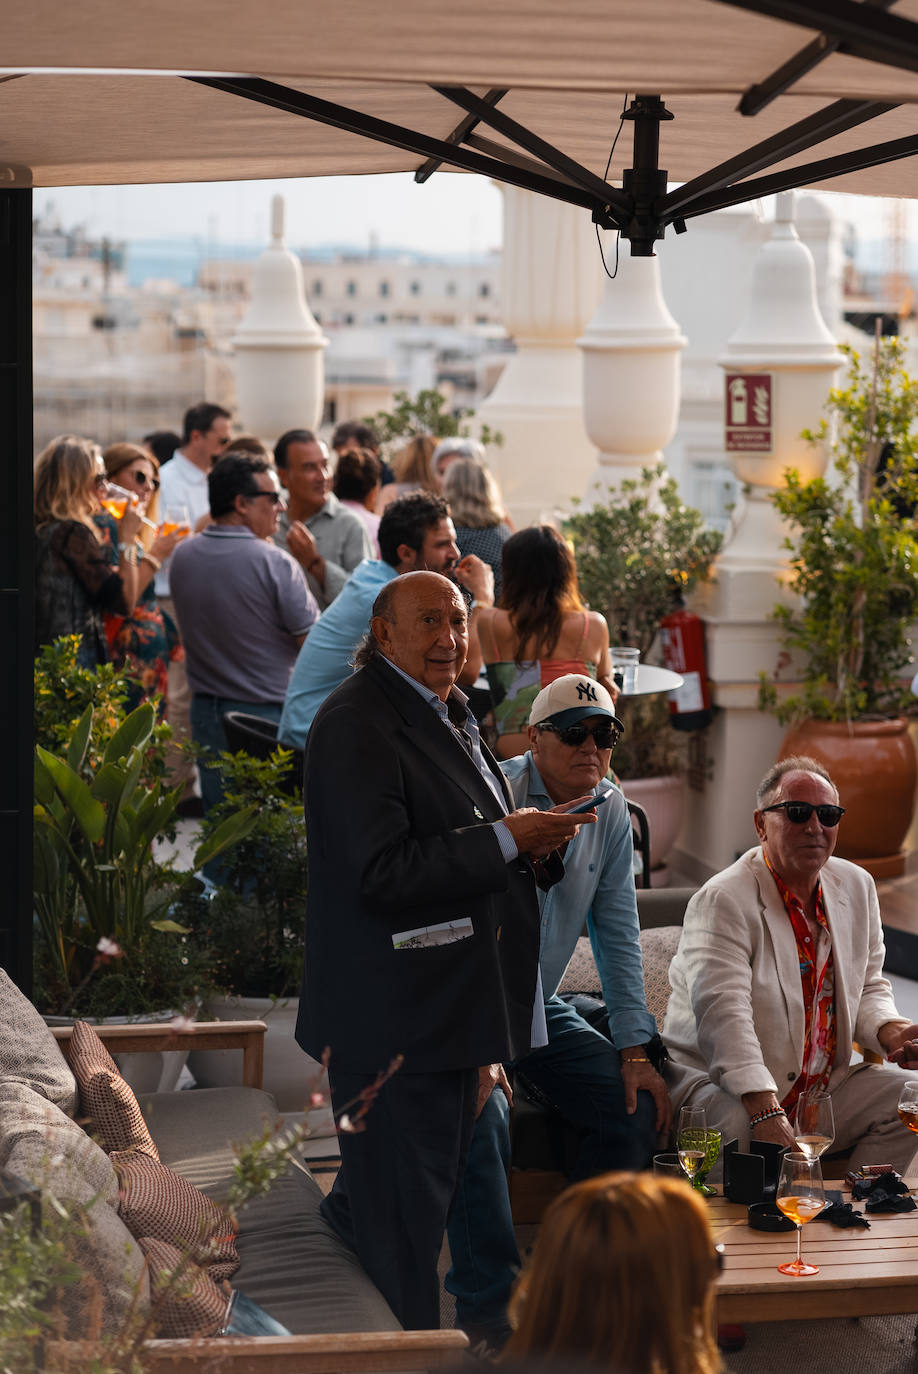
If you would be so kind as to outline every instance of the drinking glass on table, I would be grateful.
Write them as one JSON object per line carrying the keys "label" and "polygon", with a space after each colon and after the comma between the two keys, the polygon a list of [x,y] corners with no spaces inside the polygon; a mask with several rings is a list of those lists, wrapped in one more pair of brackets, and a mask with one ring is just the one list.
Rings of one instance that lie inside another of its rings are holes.
{"label": "drinking glass on table", "polygon": [[704,1196],[716,1196],[717,1190],[705,1182],[707,1176],[716,1163],[721,1149],[722,1138],[720,1130],[708,1127],[704,1132],[704,1157],[701,1165],[692,1181],[692,1187]]}
{"label": "drinking glass on table", "polygon": [[903,1124],[913,1132],[918,1133],[918,1082],[912,1081],[904,1084],[898,1102],[898,1114]]}
{"label": "drinking glass on table", "polygon": [[163,514],[163,522],[158,533],[168,535],[178,531],[181,537],[191,533],[191,525],[189,511],[187,505],[181,504],[170,504],[165,506]]}
{"label": "drinking glass on table", "polygon": [[794,1133],[798,1149],[810,1159],[818,1159],[833,1144],[835,1137],[834,1115],[831,1096],[821,1089],[813,1088],[800,1095],[796,1107]]}
{"label": "drinking glass on table", "polygon": [[677,1136],[677,1149],[681,1167],[693,1185],[696,1176],[703,1167],[708,1146],[705,1108],[685,1106],[680,1109]]}
{"label": "drinking glass on table", "polygon": [[776,1266],[781,1273],[796,1277],[812,1275],[819,1272],[818,1266],[803,1262],[801,1256],[801,1241],[802,1227],[820,1213],[827,1206],[820,1162],[818,1158],[811,1159],[802,1153],[791,1152],[786,1154],[782,1162],[775,1201],[781,1212],[795,1223],[797,1230],[797,1251],[795,1260]]}

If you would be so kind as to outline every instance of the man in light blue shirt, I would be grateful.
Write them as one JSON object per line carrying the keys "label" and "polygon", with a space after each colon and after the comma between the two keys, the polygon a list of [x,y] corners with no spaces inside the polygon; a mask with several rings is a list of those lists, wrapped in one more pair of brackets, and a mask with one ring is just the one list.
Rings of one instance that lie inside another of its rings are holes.
{"label": "man in light blue shirt", "polygon": [[[532,707],[529,731],[530,751],[500,764],[517,808],[534,807],[543,811],[593,792],[607,798],[596,808],[597,824],[581,829],[563,853],[564,878],[539,896],[541,918],[540,965],[549,1042],[513,1065],[584,1133],[570,1181],[617,1169],[642,1169],[649,1164],[658,1131],[669,1129],[670,1107],[665,1085],[648,1058],[646,1046],[657,1030],[646,1005],[632,864],[632,832],[625,799],[606,777],[614,744],[620,730],[611,696],[600,684],[580,674],[567,674],[541,690]],[[457,1321],[472,1337],[498,1347],[507,1334],[505,1307],[519,1262],[506,1182],[509,1161],[508,1102],[500,1092],[493,1094],[478,1120],[448,1230],[453,1265],[446,1286],[457,1297]],[[556,994],[585,922],[587,926],[609,1016],[611,1043]]]}
{"label": "man in light blue shirt", "polygon": [[470,591],[477,604],[492,605],[493,581],[488,566],[472,555],[461,561],[448,505],[442,498],[419,492],[390,503],[378,527],[381,560],[364,559],[316,624],[300,651],[287,690],[279,726],[279,740],[283,745],[302,749],[316,713],[329,694],[351,674],[354,652],[368,629],[372,607],[381,589],[396,576],[414,571],[434,571],[455,579]]}

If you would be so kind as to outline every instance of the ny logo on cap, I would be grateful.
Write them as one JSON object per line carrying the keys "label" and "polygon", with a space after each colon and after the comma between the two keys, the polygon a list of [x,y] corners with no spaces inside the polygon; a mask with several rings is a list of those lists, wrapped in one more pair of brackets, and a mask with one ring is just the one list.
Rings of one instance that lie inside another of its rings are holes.
{"label": "ny logo on cap", "polygon": [[578,700],[596,701],[598,699],[595,688],[590,682],[579,682],[577,685]]}

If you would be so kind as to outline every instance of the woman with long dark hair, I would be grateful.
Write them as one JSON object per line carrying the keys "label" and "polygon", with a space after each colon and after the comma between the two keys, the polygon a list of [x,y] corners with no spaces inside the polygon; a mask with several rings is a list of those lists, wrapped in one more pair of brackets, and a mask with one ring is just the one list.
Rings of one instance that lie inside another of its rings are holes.
{"label": "woman with long dark hair", "polygon": [[[614,695],[608,627],[602,614],[585,610],[580,598],[573,555],[563,538],[551,526],[543,525],[520,530],[503,544],[501,597],[498,608],[478,608],[474,618],[474,630],[491,691],[498,734],[497,753],[502,759],[524,753],[528,746],[527,725],[531,706],[539,691],[560,676],[578,672],[597,679]],[[474,663],[475,645],[470,646],[470,658]]]}

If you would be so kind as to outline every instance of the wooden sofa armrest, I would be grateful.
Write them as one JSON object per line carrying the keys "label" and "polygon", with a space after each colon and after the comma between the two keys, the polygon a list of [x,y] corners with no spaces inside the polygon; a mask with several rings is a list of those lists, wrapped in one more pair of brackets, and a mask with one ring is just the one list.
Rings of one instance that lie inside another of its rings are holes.
{"label": "wooden sofa armrest", "polygon": [[[358,1374],[362,1371],[404,1371],[441,1369],[451,1364],[468,1345],[467,1337],[459,1330],[436,1330],[307,1335],[288,1337],[227,1337],[207,1339],[153,1340],[144,1343],[140,1349],[141,1362],[147,1374],[339,1374]],[[86,1352],[82,1343],[53,1342],[46,1347],[62,1374],[77,1367],[78,1351]],[[75,1359],[67,1360],[71,1351]]]}
{"label": "wooden sofa armrest", "polygon": [[[93,1028],[105,1044],[110,1053],[230,1049],[243,1050],[242,1081],[245,1087],[261,1088],[263,1084],[265,1022],[254,1021],[230,1021],[196,1022],[185,1030],[169,1024],[141,1024],[97,1025]],[[52,1031],[67,1058],[72,1027],[53,1027]]]}

